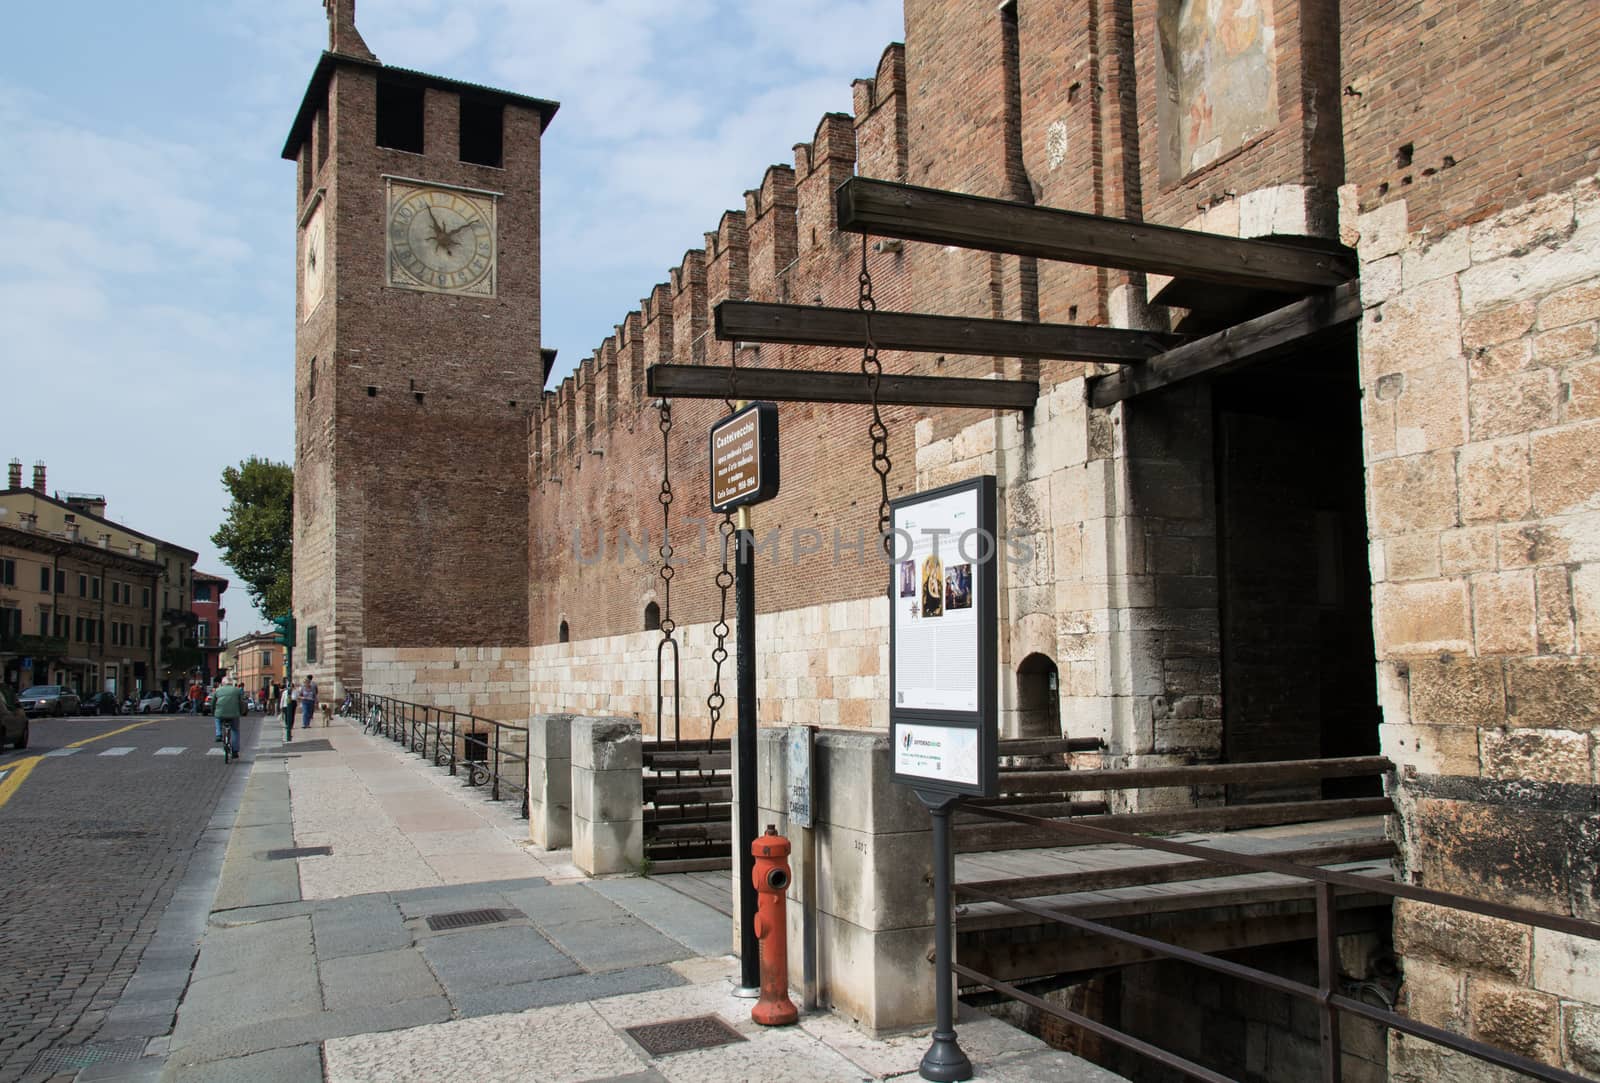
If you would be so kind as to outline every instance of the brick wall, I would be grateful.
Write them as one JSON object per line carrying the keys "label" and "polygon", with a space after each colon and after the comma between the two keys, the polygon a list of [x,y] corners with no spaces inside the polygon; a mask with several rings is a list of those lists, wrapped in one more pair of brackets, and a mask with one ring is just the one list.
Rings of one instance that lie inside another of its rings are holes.
{"label": "brick wall", "polygon": [[[526,439],[529,414],[540,398],[538,221],[540,113],[524,105],[505,105],[503,169],[458,161],[459,95],[430,87],[424,97],[424,155],[378,147],[374,139],[377,73],[366,67],[343,66],[333,75],[328,125],[312,124],[300,168],[312,170],[309,198],[325,188],[327,204],[326,294],[297,337],[296,612],[301,628],[318,627],[319,658],[306,666],[303,633],[295,668],[315,671],[335,691],[360,679],[363,646],[512,646],[526,642],[526,584],[515,570],[527,567]],[[483,299],[386,287],[386,175],[497,192],[497,297]],[[332,134],[325,164],[316,145],[324,129]],[[419,581],[440,587],[419,599]]]}

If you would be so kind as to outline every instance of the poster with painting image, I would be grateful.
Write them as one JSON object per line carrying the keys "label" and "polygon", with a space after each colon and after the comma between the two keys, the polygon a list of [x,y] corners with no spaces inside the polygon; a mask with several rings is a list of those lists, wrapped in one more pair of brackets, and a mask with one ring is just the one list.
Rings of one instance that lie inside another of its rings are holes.
{"label": "poster with painting image", "polygon": [[899,587],[898,594],[900,598],[913,597],[916,592],[916,577],[915,562],[911,560],[904,560],[899,563]]}
{"label": "poster with painting image", "polygon": [[947,569],[945,581],[945,608],[952,611],[972,608],[972,566],[969,562],[951,566]]}
{"label": "poster with painting image", "polygon": [[922,564],[922,590],[921,615],[926,618],[936,618],[943,615],[944,603],[944,581],[943,564],[936,547],[935,551],[925,558]]}

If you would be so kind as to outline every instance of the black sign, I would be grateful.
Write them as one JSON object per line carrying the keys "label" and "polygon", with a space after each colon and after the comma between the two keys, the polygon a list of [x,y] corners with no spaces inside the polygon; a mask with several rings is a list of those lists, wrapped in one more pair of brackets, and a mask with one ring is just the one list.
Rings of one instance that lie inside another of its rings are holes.
{"label": "black sign", "polygon": [[890,710],[893,780],[929,794],[995,797],[998,790],[997,695],[997,585],[996,482],[990,474],[891,502],[895,555],[890,570]]}
{"label": "black sign", "polygon": [[712,426],[709,437],[711,506],[714,511],[721,512],[766,501],[777,494],[779,486],[778,410],[775,403],[755,402]]}

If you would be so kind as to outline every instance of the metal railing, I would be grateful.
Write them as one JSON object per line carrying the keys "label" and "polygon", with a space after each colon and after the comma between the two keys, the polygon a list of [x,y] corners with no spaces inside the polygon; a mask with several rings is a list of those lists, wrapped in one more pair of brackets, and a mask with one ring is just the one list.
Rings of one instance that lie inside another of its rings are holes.
{"label": "metal railing", "polygon": [[[529,818],[527,775],[527,728],[443,708],[357,692],[350,694],[351,708],[366,730],[385,736],[457,777],[465,776],[468,787],[488,786],[491,800],[501,801],[503,790],[520,795],[520,817]],[[521,751],[516,750],[509,734],[521,734]]]}
{"label": "metal railing", "polygon": [[[1340,992],[1336,894],[1341,889],[1385,896],[1459,910],[1590,939],[1600,939],[1600,924],[1337,870],[1301,864],[1279,858],[1132,834],[1124,831],[993,808],[966,806],[965,812],[1059,834],[1065,844],[1112,844],[1156,851],[1229,867],[1238,872],[1273,873],[1313,883],[1316,909],[1318,984],[1313,986],[1073,914],[1065,909],[972,885],[955,884],[955,894],[1120,941],[1155,956],[1185,962],[1313,1003],[1319,1011],[1323,1083],[1342,1080],[1339,1016],[1344,1012],[1549,1083],[1585,1083],[1585,1077],[1349,997]],[[986,987],[1184,1074],[1211,1083],[1229,1083],[1229,1077],[1086,1016],[1052,1004],[1005,981],[954,962],[951,969],[965,981]]]}

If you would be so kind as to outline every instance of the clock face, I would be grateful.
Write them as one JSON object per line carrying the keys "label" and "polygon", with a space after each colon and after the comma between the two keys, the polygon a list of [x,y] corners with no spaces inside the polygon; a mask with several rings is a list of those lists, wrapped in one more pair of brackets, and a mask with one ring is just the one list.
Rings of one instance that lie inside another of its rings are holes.
{"label": "clock face", "polygon": [[303,246],[303,306],[304,318],[309,319],[323,296],[326,247],[324,204],[319,204],[305,228]]}
{"label": "clock face", "polygon": [[475,193],[391,182],[388,221],[388,284],[397,287],[492,297],[495,293],[496,238],[494,197]]}

